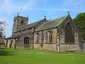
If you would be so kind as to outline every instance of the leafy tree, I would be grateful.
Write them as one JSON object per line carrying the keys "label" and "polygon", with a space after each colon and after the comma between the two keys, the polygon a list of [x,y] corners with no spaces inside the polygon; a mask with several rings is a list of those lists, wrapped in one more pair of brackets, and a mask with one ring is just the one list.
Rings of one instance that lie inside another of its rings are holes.
{"label": "leafy tree", "polygon": [[80,36],[85,40],[85,12],[83,13],[81,13],[76,16],[76,18],[74,18],[74,21],[77,26],[78,26],[80,32]]}

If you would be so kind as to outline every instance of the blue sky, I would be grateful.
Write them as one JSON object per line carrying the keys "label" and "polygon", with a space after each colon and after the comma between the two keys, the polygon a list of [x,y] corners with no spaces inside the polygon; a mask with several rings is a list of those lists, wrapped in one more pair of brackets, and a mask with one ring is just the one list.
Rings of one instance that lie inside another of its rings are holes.
{"label": "blue sky", "polygon": [[[29,18],[28,24],[29,23],[30,23],[40,20],[45,16],[48,18],[46,19],[53,19],[63,16],[67,15],[68,10],[69,11],[72,18],[75,18],[77,14],[85,11],[85,6],[84,8],[85,4],[85,0],[0,0],[0,21],[6,21],[7,25],[8,24],[5,28],[5,33],[6,37],[7,37],[11,36],[12,32],[13,20],[14,16],[16,16],[19,11],[19,15],[24,16],[28,16]],[[21,10],[22,7],[22,12]]]}

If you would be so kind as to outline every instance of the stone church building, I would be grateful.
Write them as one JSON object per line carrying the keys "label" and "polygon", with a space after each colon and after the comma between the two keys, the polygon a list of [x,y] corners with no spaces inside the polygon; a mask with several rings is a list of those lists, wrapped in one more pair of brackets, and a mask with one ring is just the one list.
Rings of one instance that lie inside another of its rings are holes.
{"label": "stone church building", "polygon": [[28,22],[28,17],[25,17],[17,15],[18,16],[14,17],[14,21],[12,33],[12,36],[6,39],[6,46],[10,48],[19,48],[24,49],[22,48],[31,49],[42,49],[46,50],[61,51],[76,51],[80,50],[79,43],[80,43],[79,40],[79,33],[78,29],[75,25],[69,13],[68,14],[67,16],[62,16],[64,17],[57,18],[53,20],[47,20],[45,16],[44,19],[38,21],[30,24]]}

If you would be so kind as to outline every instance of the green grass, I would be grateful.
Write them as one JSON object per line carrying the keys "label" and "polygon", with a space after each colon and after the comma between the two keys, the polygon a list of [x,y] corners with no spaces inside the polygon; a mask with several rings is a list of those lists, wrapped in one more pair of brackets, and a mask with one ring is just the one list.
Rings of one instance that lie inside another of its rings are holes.
{"label": "green grass", "polygon": [[7,49],[0,49],[0,64],[85,64],[85,52],[53,52],[47,51],[43,50],[45,51],[39,50],[19,50],[9,49],[5,48]]}

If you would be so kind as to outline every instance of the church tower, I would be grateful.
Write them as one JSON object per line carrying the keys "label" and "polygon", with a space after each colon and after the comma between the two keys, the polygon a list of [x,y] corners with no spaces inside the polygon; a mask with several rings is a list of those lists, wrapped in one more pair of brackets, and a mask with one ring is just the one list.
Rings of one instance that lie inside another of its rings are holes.
{"label": "church tower", "polygon": [[18,28],[24,25],[28,25],[28,17],[19,16],[19,14],[15,17],[14,17],[13,30],[12,29],[13,34],[15,32],[17,32]]}

